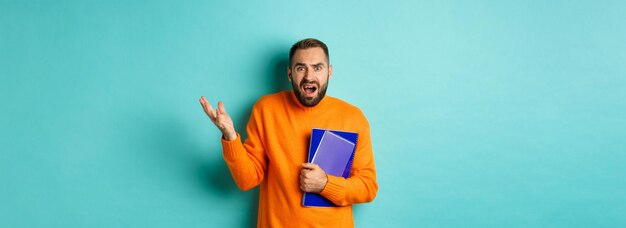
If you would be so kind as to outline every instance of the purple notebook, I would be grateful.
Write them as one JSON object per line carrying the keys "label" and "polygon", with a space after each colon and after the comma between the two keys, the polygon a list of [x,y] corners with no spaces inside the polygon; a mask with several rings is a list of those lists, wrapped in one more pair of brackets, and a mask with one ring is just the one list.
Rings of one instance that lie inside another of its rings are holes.
{"label": "purple notebook", "polygon": [[335,176],[342,176],[349,161],[355,146],[355,144],[345,139],[330,131],[325,131],[311,162],[317,164],[328,174]]}
{"label": "purple notebook", "polygon": [[[339,176],[346,178],[349,177],[358,137],[357,133],[341,131],[321,129],[313,129],[312,132],[309,151],[308,162],[318,164],[328,175]],[[303,193],[303,206],[336,207],[333,203],[319,194],[311,193]]]}

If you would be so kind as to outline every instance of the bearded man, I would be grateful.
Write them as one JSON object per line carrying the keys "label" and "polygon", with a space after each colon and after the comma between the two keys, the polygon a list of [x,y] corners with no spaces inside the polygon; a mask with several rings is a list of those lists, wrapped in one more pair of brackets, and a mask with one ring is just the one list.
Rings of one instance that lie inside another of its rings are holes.
{"label": "bearded man", "polygon": [[[206,114],[222,133],[221,141],[224,159],[238,187],[243,190],[248,190],[260,185],[257,227],[354,227],[352,204],[371,202],[376,196],[378,188],[370,134],[370,126],[363,113],[356,107],[337,98],[326,96],[329,81],[332,77],[332,69],[326,44],[316,39],[309,38],[297,42],[290,49],[287,75],[294,91],[284,91],[264,96],[255,103],[246,129],[248,137],[243,144],[222,102],[218,102],[218,106],[215,110],[203,95],[199,100]],[[349,178],[329,175],[316,164],[307,163],[309,142],[313,128],[331,129],[358,133],[358,139]],[[303,192],[317,193],[329,200],[338,207],[308,207],[302,205]]]}

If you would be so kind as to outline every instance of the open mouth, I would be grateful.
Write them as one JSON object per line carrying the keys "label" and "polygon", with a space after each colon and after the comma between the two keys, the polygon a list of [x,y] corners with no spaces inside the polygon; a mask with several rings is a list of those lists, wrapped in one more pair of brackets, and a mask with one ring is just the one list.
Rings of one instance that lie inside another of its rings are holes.
{"label": "open mouth", "polygon": [[317,89],[317,85],[313,84],[302,85],[302,90],[305,94],[310,95],[311,95],[316,92],[318,88]]}

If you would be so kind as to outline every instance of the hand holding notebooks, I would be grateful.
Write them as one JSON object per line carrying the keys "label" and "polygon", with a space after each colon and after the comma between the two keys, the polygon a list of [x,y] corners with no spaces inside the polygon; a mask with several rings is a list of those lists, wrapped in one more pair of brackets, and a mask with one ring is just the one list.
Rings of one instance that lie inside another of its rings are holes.
{"label": "hand holding notebooks", "polygon": [[[349,177],[358,137],[358,133],[321,129],[313,129],[311,139],[309,151],[308,162],[318,164],[328,175],[341,176],[345,178]],[[303,198],[303,206],[336,207],[332,202],[320,195],[315,193],[304,193]]]}

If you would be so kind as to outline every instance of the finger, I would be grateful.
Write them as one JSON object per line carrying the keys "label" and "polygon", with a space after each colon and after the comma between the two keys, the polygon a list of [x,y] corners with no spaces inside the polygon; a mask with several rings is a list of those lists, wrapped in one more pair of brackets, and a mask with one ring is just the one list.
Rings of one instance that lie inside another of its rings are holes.
{"label": "finger", "polygon": [[213,120],[215,120],[217,117],[217,115],[215,111],[211,105],[211,104],[207,102],[205,103],[206,105],[206,111],[208,116],[209,114],[209,117]]}
{"label": "finger", "polygon": [[203,108],[207,109],[207,107],[211,107],[210,104],[206,98],[206,97],[202,96],[200,99],[200,102],[203,107]]}
{"label": "finger", "polygon": [[204,96],[202,96],[200,100],[200,102],[205,112],[212,120],[216,118],[215,112],[213,108]]}
{"label": "finger", "polygon": [[210,113],[211,113],[205,103],[202,103],[202,106],[203,110],[207,116],[211,119],[213,119],[213,118]]}
{"label": "finger", "polygon": [[316,164],[312,163],[302,163],[302,167],[306,169],[314,170],[319,168],[320,167]]}
{"label": "finger", "polygon": [[212,119],[211,115],[210,114],[209,110],[206,103],[201,103],[203,110],[208,117]]}
{"label": "finger", "polygon": [[203,108],[203,111],[204,109],[206,113],[206,104],[207,102],[205,97],[203,95],[199,100],[200,103]]}

